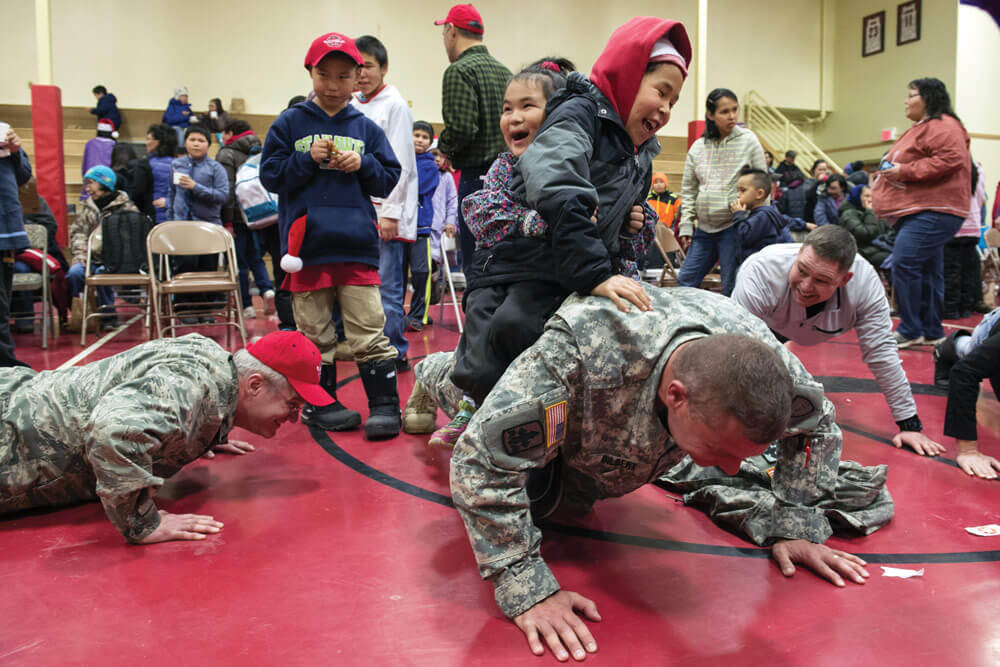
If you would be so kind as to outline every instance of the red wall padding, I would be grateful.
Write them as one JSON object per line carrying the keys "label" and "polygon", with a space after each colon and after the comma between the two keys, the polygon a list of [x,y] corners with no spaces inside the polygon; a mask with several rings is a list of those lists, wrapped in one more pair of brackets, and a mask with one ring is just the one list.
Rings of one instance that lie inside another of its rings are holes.
{"label": "red wall padding", "polygon": [[689,150],[694,142],[703,135],[705,128],[705,120],[696,120],[688,122],[688,138],[687,142]]}
{"label": "red wall padding", "polygon": [[64,247],[68,242],[68,233],[63,132],[63,120],[60,88],[49,85],[31,85],[34,156],[34,170],[39,194],[46,200],[59,224],[58,241]]}

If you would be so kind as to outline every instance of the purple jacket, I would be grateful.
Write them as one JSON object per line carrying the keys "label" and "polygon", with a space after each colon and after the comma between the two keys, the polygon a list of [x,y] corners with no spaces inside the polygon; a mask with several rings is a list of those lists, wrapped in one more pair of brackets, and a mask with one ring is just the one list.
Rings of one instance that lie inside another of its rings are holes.
{"label": "purple jacket", "polygon": [[[82,162],[81,177],[91,168],[95,166],[111,166],[111,155],[116,142],[113,139],[101,137],[94,137],[86,142]],[[81,202],[86,200],[90,197],[86,190],[82,190],[80,197]]]}

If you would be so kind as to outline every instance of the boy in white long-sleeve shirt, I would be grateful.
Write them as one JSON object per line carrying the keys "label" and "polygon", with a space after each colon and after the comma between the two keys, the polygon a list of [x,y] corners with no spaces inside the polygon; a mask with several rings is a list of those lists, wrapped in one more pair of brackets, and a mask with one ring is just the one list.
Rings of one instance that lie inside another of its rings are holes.
{"label": "boy in white long-sleeve shirt", "polygon": [[406,323],[404,310],[405,278],[403,271],[403,257],[416,239],[417,229],[418,180],[412,134],[413,118],[407,103],[398,90],[384,81],[388,68],[388,56],[384,44],[374,36],[364,35],[355,41],[365,63],[358,71],[358,92],[352,97],[351,104],[379,126],[385,133],[402,169],[398,183],[388,197],[372,199],[378,218],[380,240],[380,291],[386,318],[385,333],[398,352],[397,371],[409,370],[407,358],[408,342],[404,335]]}

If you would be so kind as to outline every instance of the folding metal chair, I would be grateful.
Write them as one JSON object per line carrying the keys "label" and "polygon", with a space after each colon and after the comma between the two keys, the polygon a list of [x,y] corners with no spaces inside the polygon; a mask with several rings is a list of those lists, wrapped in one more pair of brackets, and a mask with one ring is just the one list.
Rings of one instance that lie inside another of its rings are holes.
{"label": "folding metal chair", "polygon": [[[447,251],[456,249],[456,245],[455,238],[444,234],[441,239],[442,263],[442,284],[447,283],[451,301],[449,304],[453,306],[460,334],[464,332],[462,315],[460,306],[456,296],[455,290],[447,255]],[[439,303],[439,320],[443,321],[443,316],[446,302],[443,294]]]}
{"label": "folding metal chair", "polygon": [[[152,338],[152,322],[149,304],[152,295],[150,275],[141,273],[104,273],[92,274],[92,259],[94,248],[103,247],[102,228],[97,226],[91,233],[88,239],[85,273],[85,283],[83,293],[83,312],[80,345],[85,346],[88,318],[99,318],[108,314],[103,312],[87,313],[89,290],[104,287],[125,287],[126,296],[138,297],[138,301],[134,303],[126,300],[119,306],[126,307],[133,307],[145,313],[145,324]],[[145,288],[145,296],[141,293]]]}
{"label": "folding metal chair", "polygon": [[[678,242],[672,230],[662,223],[658,222],[655,229],[654,242],[660,250],[665,259],[664,270],[658,283],[660,287],[678,285],[678,271],[671,263],[667,253],[677,253],[682,267],[686,254]],[[721,275],[709,272],[703,279],[700,288],[715,291],[721,291]]]}
{"label": "folding metal chair", "polygon": [[37,291],[41,293],[42,309],[40,314],[35,313],[34,308],[28,313],[10,313],[13,318],[21,319],[42,320],[42,349],[46,349],[50,333],[52,304],[51,293],[51,282],[47,258],[48,242],[48,230],[44,225],[28,223],[24,225],[29,241],[29,246],[42,252],[43,259],[41,272],[34,272],[14,274],[12,282],[12,291]]}
{"label": "folding metal chair", "polygon": [[[148,266],[155,267],[154,256],[161,258],[157,270],[151,272],[152,301],[158,337],[162,337],[165,330],[175,336],[179,326],[192,327],[215,326],[215,322],[195,324],[178,323],[172,297],[176,295],[218,292],[226,293],[226,300],[221,308],[213,301],[191,303],[192,309],[183,313],[184,317],[199,317],[220,312],[226,317],[227,345],[231,344],[231,328],[237,328],[245,347],[246,341],[240,297],[234,241],[232,235],[220,225],[201,221],[166,221],[154,226],[147,239]],[[218,270],[193,272],[174,276],[169,261],[169,257],[216,254],[220,260]],[[164,318],[170,319],[170,325],[163,327]],[[166,316],[160,311],[165,308]]]}

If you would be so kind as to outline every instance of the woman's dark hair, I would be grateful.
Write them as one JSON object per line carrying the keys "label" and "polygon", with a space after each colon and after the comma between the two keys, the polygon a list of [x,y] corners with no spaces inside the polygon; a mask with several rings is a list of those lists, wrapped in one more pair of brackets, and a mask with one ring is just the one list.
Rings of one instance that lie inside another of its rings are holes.
{"label": "woman's dark hair", "polygon": [[210,102],[215,104],[217,113],[220,115],[224,113],[224,109],[220,98],[211,98]]}
{"label": "woman's dark hair", "polygon": [[846,196],[849,190],[848,186],[847,181],[843,175],[839,174],[833,174],[826,180],[826,187],[829,188],[829,185],[833,183],[840,183],[842,193]]}
{"label": "woman's dark hair", "polygon": [[153,136],[158,142],[158,146],[153,150],[152,157],[174,157],[177,151],[177,135],[173,127],[163,124],[154,124],[149,126],[147,133]]}
{"label": "woman's dark hair", "polygon": [[908,84],[909,88],[917,90],[924,102],[927,117],[933,119],[940,119],[942,114],[948,115],[962,123],[952,108],[950,96],[944,83],[936,78],[928,77],[913,80]]}
{"label": "woman's dark hair", "polygon": [[811,177],[815,177],[815,171],[817,167],[821,164],[825,164],[828,162],[823,159],[818,159],[814,161],[814,162],[810,170],[809,175]]}
{"label": "woman's dark hair", "polygon": [[716,88],[709,93],[706,100],[706,114],[705,119],[706,125],[702,136],[706,139],[720,139],[721,135],[716,124],[708,117],[709,113],[715,114],[719,101],[724,98],[729,98],[738,104],[738,98],[734,92],[728,89],[722,88]]}
{"label": "woman's dark hair", "polygon": [[532,83],[540,87],[546,100],[550,99],[556,91],[565,87],[568,74],[576,71],[575,64],[568,59],[556,57],[548,57],[540,59],[529,65],[510,78],[508,85],[515,81],[524,81]]}
{"label": "woman's dark hair", "polygon": [[108,94],[107,88],[102,85],[96,85],[92,90],[92,94],[100,94],[104,95]]}
{"label": "woman's dark hair", "polygon": [[302,95],[296,95],[290,99],[286,107],[286,110],[298,104],[307,100],[306,96]]}
{"label": "woman's dark hair", "polygon": [[769,151],[765,150],[764,153],[766,157],[766,158],[770,158],[771,162],[773,163],[774,158],[773,154]]}
{"label": "woman's dark hair", "polygon": [[979,169],[976,164],[975,160],[970,157],[971,165],[971,187],[972,195],[974,196],[976,191],[979,180],[981,178],[981,174]]}
{"label": "woman's dark hair", "polygon": [[111,158],[111,169],[114,171],[119,171],[128,167],[129,162],[136,159],[136,152],[134,148],[131,144],[121,142],[115,144],[112,151]]}
{"label": "woman's dark hair", "polygon": [[244,120],[237,119],[235,120],[230,120],[225,127],[223,131],[236,135],[249,131],[252,129],[249,123]]}
{"label": "woman's dark hair", "polygon": [[202,134],[210,146],[212,143],[212,133],[206,128],[201,126],[193,125],[187,128],[184,134],[185,141],[192,134]]}

